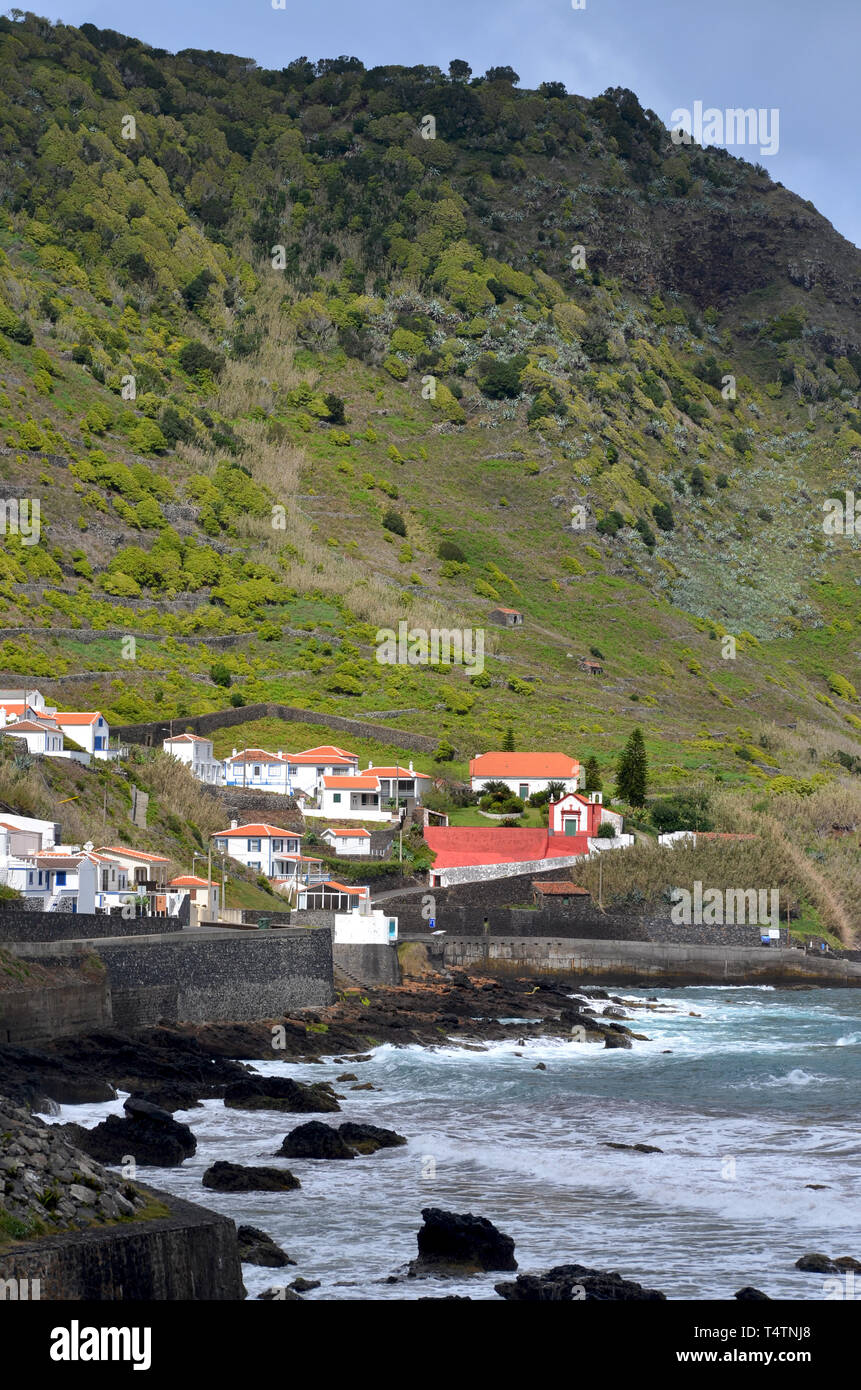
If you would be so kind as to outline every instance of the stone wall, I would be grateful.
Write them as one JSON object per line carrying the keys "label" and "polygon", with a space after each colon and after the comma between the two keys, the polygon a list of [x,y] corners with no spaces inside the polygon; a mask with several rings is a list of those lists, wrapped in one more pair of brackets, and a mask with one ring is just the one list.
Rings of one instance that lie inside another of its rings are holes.
{"label": "stone wall", "polygon": [[38,942],[92,939],[174,933],[182,931],[182,922],[180,918],[160,917],[123,918],[120,914],[95,913],[90,914],[58,913],[8,910],[4,907],[0,915],[0,942]]}
{"label": "stone wall", "polygon": [[70,981],[33,988],[0,991],[0,1042],[21,1046],[29,1046],[60,1037],[96,1031],[110,1026],[112,1020],[111,1001],[106,975],[98,979],[82,977],[77,983]]}
{"label": "stone wall", "polygon": [[387,944],[348,944],[336,943],[333,948],[333,960],[336,976],[343,975],[347,985],[356,984],[370,987],[377,986],[392,986],[400,984],[401,979],[396,946]]}
{"label": "stone wall", "polygon": [[861,988],[861,966],[837,957],[811,957],[801,950],[766,947],[710,946],[634,941],[573,940],[558,937],[526,941],[490,937],[478,938],[436,938],[430,952],[444,965],[506,975],[539,974],[573,976],[611,985],[647,985],[651,988],[675,986],[745,984],[749,983],[783,985],[800,983]]}
{"label": "stone wall", "polygon": [[322,1006],[333,1002],[332,939],[330,931],[285,930],[273,931],[197,931],[174,937],[151,936],[101,943],[96,948],[107,969],[112,999],[113,1021],[121,1029],[167,1022],[245,1021],[277,1016],[304,1007]]}
{"label": "stone wall", "polygon": [[[269,702],[260,702],[207,714],[173,719],[174,733],[189,728],[198,735],[209,736],[213,731],[266,718],[275,718],[288,722],[299,722],[352,733],[357,737],[376,739],[395,747],[432,754],[438,746],[438,739],[414,733],[410,731],[333,714],[323,714],[308,710]],[[170,735],[170,721],[161,720],[116,727],[112,732],[124,742],[160,746],[164,738]]]}
{"label": "stone wall", "polygon": [[163,1218],[71,1232],[16,1244],[13,1248],[0,1254],[0,1279],[39,1279],[41,1301],[216,1301],[239,1300],[245,1297],[234,1221],[205,1208],[137,1184],[170,1209],[170,1215]]}

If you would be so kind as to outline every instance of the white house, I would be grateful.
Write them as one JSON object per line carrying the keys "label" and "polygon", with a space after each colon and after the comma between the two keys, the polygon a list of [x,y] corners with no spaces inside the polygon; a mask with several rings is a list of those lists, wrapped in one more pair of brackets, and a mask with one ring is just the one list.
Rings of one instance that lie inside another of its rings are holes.
{"label": "white house", "polygon": [[298,753],[287,754],[290,788],[293,793],[304,792],[309,795],[316,795],[323,777],[334,775],[349,776],[358,772],[358,756],[352,753],[332,745],[323,745]]}
{"label": "white house", "polygon": [[326,880],[328,872],[325,868],[322,860],[311,856],[286,854],[274,860],[279,872],[271,880],[273,888],[295,901],[301,889],[320,884]]}
{"label": "white house", "polygon": [[304,885],[298,890],[296,907],[300,910],[310,910],[314,909],[333,910],[337,912],[350,912],[358,907],[365,899],[369,900],[369,890],[367,886],[346,885],[334,880],[326,880],[315,885]]}
{"label": "white house", "polygon": [[429,775],[415,771],[411,761],[406,769],[399,766],[375,766],[371,763],[361,775],[372,775],[377,777],[380,783],[381,803],[384,807],[391,801],[396,809],[403,805],[410,807],[421,803],[422,786],[428,786],[433,780]]}
{"label": "white house", "polygon": [[234,749],[231,756],[224,760],[224,779],[226,785],[259,789],[287,794],[290,790],[289,760],[282,751],[273,753],[257,748],[239,750]]}
{"label": "white house", "polygon": [[195,778],[210,785],[218,785],[224,782],[224,766],[221,760],[214,758],[213,741],[191,733],[182,733],[163,740],[163,750],[188,766]]}
{"label": "white house", "polygon": [[371,835],[369,831],[362,827],[328,827],[322,831],[320,838],[326,842],[336,854],[370,856]]}
{"label": "white house", "polygon": [[64,752],[64,737],[60,729],[52,721],[27,719],[17,719],[9,723],[5,723],[6,711],[0,708],[0,731],[4,736],[16,738],[25,743],[28,753],[40,755],[58,755]]}
{"label": "white house", "polygon": [[99,711],[90,712],[57,712],[54,716],[55,722],[64,735],[79,744],[84,750],[97,758],[104,759],[109,756],[109,725]]}
{"label": "white house", "polygon": [[382,806],[380,780],[375,774],[364,773],[347,776],[324,776],[321,782],[318,800],[318,814],[324,818],[337,820],[348,819],[389,821],[391,812]]}
{"label": "white house", "polygon": [[131,849],[124,846],[107,846],[98,848],[97,853],[115,861],[127,870],[129,890],[141,889],[150,883],[155,885],[157,890],[164,892],[167,884],[167,877],[170,861],[166,856]]}
{"label": "white house", "polygon": [[0,708],[4,709],[9,718],[15,717],[21,719],[32,718],[52,718],[57,712],[55,707],[47,705],[41,693],[35,689],[20,689],[0,689]]}
{"label": "white house", "polygon": [[610,810],[603,805],[601,792],[582,793],[578,792],[568,792],[558,800],[549,803],[549,830],[554,834],[571,836],[581,834],[597,837],[599,825],[612,824],[618,836],[622,833],[624,821],[622,814]]}
{"label": "white house", "polygon": [[41,910],[86,913],[95,913],[98,878],[96,860],[85,850],[71,846],[57,848],[23,858],[7,858],[4,864],[0,858],[0,881],[17,890]]}
{"label": "white house", "polygon": [[53,847],[58,839],[60,827],[51,822],[13,815],[4,812],[0,821],[0,857],[26,857]]}
{"label": "white house", "polygon": [[229,829],[218,832],[213,836],[213,845],[218,852],[227,854],[250,869],[271,878],[290,876],[291,857],[299,854],[301,849],[301,837],[295,832],[265,823],[250,823],[239,826],[234,820]]}
{"label": "white house", "polygon": [[547,789],[551,782],[561,782],[565,791],[577,791],[580,781],[580,763],[567,755],[547,752],[488,752],[470,760],[471,788],[480,792],[488,781],[499,781],[505,783],[513,794],[524,799],[533,794]]}
{"label": "white house", "polygon": [[201,920],[219,919],[220,886],[215,882],[194,874],[184,874],[171,879],[167,886],[170,915],[177,915],[182,902],[186,897],[190,898],[192,926]]}
{"label": "white house", "polygon": [[127,906],[130,894],[129,883],[129,870],[116,859],[108,855],[96,852],[90,845],[83,847],[94,864],[96,869],[95,911],[109,912],[113,908]]}

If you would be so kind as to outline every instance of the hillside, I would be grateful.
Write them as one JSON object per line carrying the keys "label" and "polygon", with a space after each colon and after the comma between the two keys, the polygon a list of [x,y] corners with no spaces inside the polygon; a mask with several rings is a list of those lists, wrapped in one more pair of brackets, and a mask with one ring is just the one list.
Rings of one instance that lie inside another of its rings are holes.
{"label": "hillside", "polygon": [[[761,806],[833,783],[857,810],[861,717],[857,689],[861,548],[857,534],[826,534],[822,504],[856,485],[861,447],[861,256],[814,209],[755,166],[716,150],[675,144],[656,116],[621,88],[588,101],[551,82],[521,91],[510,68],[473,77],[466,66],[365,69],[356,59],[297,60],[275,73],[240,57],[194,50],[172,55],[109,31],[26,18],[0,21],[0,137],[5,162],[0,217],[0,467],[6,499],[39,500],[42,536],[3,535],[0,680],[38,682],[52,700],[101,708],[114,723],[187,715],[264,699],[353,716],[408,710],[395,721],[468,754],[497,746],[510,725],[520,748],[539,743],[597,757],[606,775],[631,728],[643,726],[656,791],[702,785],[756,791]],[[487,628],[485,671],[377,664],[375,633],[402,621],[419,628]],[[497,603],[523,610],[524,630],[508,633],[486,624]],[[590,678],[577,665],[591,651],[605,671]]]}

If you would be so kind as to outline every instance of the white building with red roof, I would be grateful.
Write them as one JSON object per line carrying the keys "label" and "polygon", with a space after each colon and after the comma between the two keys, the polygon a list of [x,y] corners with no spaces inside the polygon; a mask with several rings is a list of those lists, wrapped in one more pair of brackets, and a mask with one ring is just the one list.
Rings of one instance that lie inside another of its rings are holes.
{"label": "white building with red roof", "polygon": [[225,770],[223,762],[214,756],[213,741],[189,732],[186,732],[163,739],[163,750],[186,765],[196,779],[211,785],[219,785],[224,783]]}
{"label": "white building with red roof", "polygon": [[234,820],[229,829],[216,832],[213,838],[213,847],[217,852],[226,854],[249,869],[273,879],[291,877],[294,871],[293,860],[301,853],[301,836],[296,832],[263,822],[249,823],[240,825]]}
{"label": "white building with red roof", "polygon": [[324,818],[339,821],[346,819],[357,820],[387,821],[391,819],[391,811],[383,805],[380,779],[375,772],[347,775],[330,775],[322,778],[319,792],[317,814]]}
{"label": "white building with red roof", "polygon": [[513,794],[524,799],[533,794],[547,789],[551,782],[561,782],[566,792],[578,791],[581,770],[579,761],[564,754],[552,752],[510,752],[500,751],[481,754],[470,760],[471,788],[480,792],[488,781],[504,782]]}
{"label": "white building with red roof", "polygon": [[290,794],[289,758],[281,751],[274,753],[258,748],[247,748],[240,751],[234,749],[230,757],[224,759],[224,781],[226,786],[258,789],[285,794]]}
{"label": "white building with red roof", "polygon": [[384,807],[391,803],[390,809],[395,810],[404,807],[411,809],[413,805],[421,804],[422,796],[422,789],[430,786],[433,780],[429,775],[416,771],[411,760],[406,768],[398,765],[378,766],[370,764],[363,775],[375,775],[380,783],[381,803]]}
{"label": "white building with red roof", "polygon": [[103,715],[98,711],[73,712],[57,711],[54,716],[54,721],[65,736],[78,744],[87,752],[101,760],[107,759],[113,751],[116,756],[120,750],[109,750],[109,726]]}
{"label": "white building with red roof", "polygon": [[353,827],[328,827],[322,831],[320,838],[327,843],[336,854],[360,856],[369,856],[371,852],[371,833],[366,829],[359,826]]}
{"label": "white building with red roof", "polygon": [[293,793],[303,792],[310,796],[317,795],[323,777],[332,775],[349,776],[357,773],[359,760],[357,755],[333,745],[321,745],[301,752],[287,754],[290,784]]}
{"label": "white building with red roof", "polygon": [[24,743],[28,752],[35,755],[52,756],[61,756],[64,751],[64,739],[62,731],[50,720],[27,718],[19,718],[5,724],[5,711],[0,710],[0,733],[7,737],[11,737]]}
{"label": "white building with red roof", "polygon": [[166,888],[170,859],[163,855],[131,849],[125,846],[104,846],[98,848],[97,853],[115,860],[128,871],[129,889],[143,888],[148,884],[153,884],[162,891]]}

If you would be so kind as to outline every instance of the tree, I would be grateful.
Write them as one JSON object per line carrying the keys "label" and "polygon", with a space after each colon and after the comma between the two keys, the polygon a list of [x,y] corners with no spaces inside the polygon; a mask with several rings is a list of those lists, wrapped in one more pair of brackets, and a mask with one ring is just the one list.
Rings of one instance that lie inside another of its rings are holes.
{"label": "tree", "polygon": [[590,755],[585,764],[585,773],[584,790],[586,793],[602,791],[603,784],[597,759],[594,755]]}
{"label": "tree", "polygon": [[650,805],[651,820],[660,834],[675,831],[710,831],[713,827],[713,821],[709,813],[710,799],[706,791],[685,791],[657,800]]}
{"label": "tree", "polygon": [[554,779],[548,782],[547,790],[548,794],[548,801],[558,801],[561,797],[565,795],[565,786],[562,780]]}
{"label": "tree", "polygon": [[644,806],[648,777],[647,757],[642,732],[637,727],[629,737],[619,759],[616,776],[617,786],[617,795],[632,806],[639,807]]}
{"label": "tree", "polygon": [[393,509],[388,509],[384,516],[382,523],[383,527],[393,533],[402,536],[406,536],[407,532],[405,522],[400,513]]}
{"label": "tree", "polygon": [[229,669],[224,662],[215,662],[210,671],[210,678],[214,684],[224,687],[229,687],[232,682],[232,678]]}
{"label": "tree", "polygon": [[506,730],[501,745],[503,751],[510,752],[515,750],[515,743],[513,727],[509,725]]}
{"label": "tree", "polygon": [[485,79],[488,83],[499,82],[504,82],[512,86],[518,84],[521,79],[514,69],[507,65],[505,66],[495,66],[488,68],[485,75]]}
{"label": "tree", "polygon": [[465,60],[459,59],[450,60],[449,67],[449,77],[452,82],[467,82],[471,76],[472,72],[472,68]]}

